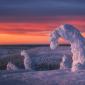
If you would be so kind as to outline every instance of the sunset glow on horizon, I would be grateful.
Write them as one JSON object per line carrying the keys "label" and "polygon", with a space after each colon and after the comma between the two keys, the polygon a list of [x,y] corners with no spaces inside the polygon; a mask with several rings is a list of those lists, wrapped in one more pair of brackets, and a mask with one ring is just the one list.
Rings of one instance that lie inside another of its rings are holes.
{"label": "sunset glow on horizon", "polygon": [[[58,27],[61,23],[56,20],[56,22],[52,22],[42,23],[44,22],[40,23],[31,23],[27,22],[29,23],[25,22],[26,23],[19,22],[15,22],[13,23],[14,22],[10,23],[10,22],[5,23],[7,22],[0,23],[0,44],[48,44],[49,42],[49,33],[54,29]],[[62,21],[65,23],[69,23],[73,25],[78,28],[82,33],[83,31],[83,36],[85,36],[84,30],[85,30],[84,28],[85,26],[83,21],[67,20],[69,21]],[[60,42],[63,43],[63,41]]]}
{"label": "sunset glow on horizon", "polygon": [[[37,0],[36,2],[32,1],[25,1],[21,0],[21,4],[19,0],[17,0],[13,1],[9,0],[11,2],[8,2],[5,0],[2,1],[0,1],[0,8],[1,6],[0,13],[0,45],[5,44],[48,44],[49,42],[49,33],[60,25],[63,24],[69,24],[73,25],[80,30],[83,36],[85,37],[85,11],[84,13],[85,6],[83,2],[77,2],[77,4],[72,0],[71,2],[69,1],[63,0],[65,1],[58,1],[52,0],[54,1],[49,0],[43,1],[45,0],[41,1]],[[66,43],[66,41],[62,39],[59,41],[62,43]]]}

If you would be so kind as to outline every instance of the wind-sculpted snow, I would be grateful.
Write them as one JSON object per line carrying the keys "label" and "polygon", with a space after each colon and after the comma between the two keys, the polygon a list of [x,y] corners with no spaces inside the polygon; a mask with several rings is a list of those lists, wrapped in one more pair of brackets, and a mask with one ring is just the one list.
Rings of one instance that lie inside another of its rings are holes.
{"label": "wind-sculpted snow", "polygon": [[33,59],[34,67],[38,69],[40,68],[42,70],[46,70],[47,69],[48,70],[59,69],[60,65],[59,67],[61,60],[61,56],[63,55],[57,54],[52,54],[48,53],[50,54],[43,54],[35,55],[37,56]]}
{"label": "wind-sculpted snow", "polygon": [[[59,69],[61,60],[63,55],[64,54],[69,57],[70,56],[71,56],[70,48],[67,46],[60,46],[56,49],[54,50],[56,51],[52,51],[49,47],[37,47],[33,49],[29,50],[27,50],[25,51],[30,58],[31,58],[32,68],[32,69],[36,70],[34,69],[39,70],[48,70]],[[67,49],[67,53],[65,52]]]}
{"label": "wind-sculpted snow", "polygon": [[19,70],[18,67],[17,67],[13,64],[10,62],[8,62],[7,67],[7,69],[6,67],[7,71],[15,71]]}
{"label": "wind-sculpted snow", "polygon": [[[48,70],[59,69],[59,67],[61,60],[64,54],[65,55],[69,57],[70,56],[71,58],[71,55],[70,46],[60,46],[54,50],[52,50],[48,47],[39,47],[33,48],[26,50],[25,50],[29,59],[27,60],[31,60],[31,68],[34,70]],[[9,56],[4,54],[6,57],[4,57],[1,59],[0,60],[0,69],[5,70],[6,68],[7,63],[10,61],[14,64],[20,69],[24,69],[25,63],[24,65],[24,60],[25,58],[23,54],[22,57],[19,53],[21,52],[18,53],[13,53],[13,56],[12,54],[10,55],[9,53]],[[9,52],[11,50],[10,48]]]}
{"label": "wind-sculpted snow", "polygon": [[27,50],[22,50],[21,52],[21,56],[24,56],[24,65],[26,70],[32,70],[31,65],[32,63],[30,62],[32,62],[27,52],[25,51]]}
{"label": "wind-sculpted snow", "polygon": [[[29,69],[30,71],[31,69],[41,69],[44,70],[44,69],[51,69],[52,67],[55,67],[55,69],[58,69],[59,68],[59,64],[61,60],[62,54],[61,55],[57,53],[57,54],[54,54],[54,53],[40,53],[40,54],[35,54],[34,57],[31,56],[29,56],[29,54],[27,50],[21,51],[21,55],[24,56],[26,58],[24,59],[24,65],[26,70],[27,69],[27,70]],[[50,68],[51,67],[51,68]]]}
{"label": "wind-sculpted snow", "polygon": [[50,46],[53,50],[56,46],[57,48],[58,43],[58,39],[61,37],[67,40],[68,40],[71,45],[71,51],[73,55],[72,58],[73,62],[72,65],[72,69],[70,69],[74,72],[75,72],[81,69],[85,69],[85,49],[84,45],[85,43],[84,39],[79,30],[77,30],[74,26],[67,24],[63,25],[60,26],[51,33],[50,39],[51,43],[50,41]]}

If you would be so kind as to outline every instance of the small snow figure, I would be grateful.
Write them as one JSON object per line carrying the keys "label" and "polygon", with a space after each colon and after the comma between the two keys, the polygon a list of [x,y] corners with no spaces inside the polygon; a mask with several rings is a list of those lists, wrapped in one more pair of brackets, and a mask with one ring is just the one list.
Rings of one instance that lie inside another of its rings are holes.
{"label": "small snow figure", "polygon": [[85,46],[85,40],[83,36],[81,35],[80,31],[73,26],[68,24],[65,24],[60,26],[52,32],[50,38],[50,45],[51,49],[57,48],[56,47],[58,44],[58,39],[61,37],[67,40],[68,40],[71,45],[71,51],[73,55],[72,57],[73,63],[72,62],[72,67],[71,71],[74,72],[79,71],[77,70],[85,69],[85,49],[84,44]]}
{"label": "small snow figure", "polygon": [[15,65],[10,62],[8,62],[7,67],[7,71],[15,71],[19,70]]}
{"label": "small snow figure", "polygon": [[62,60],[60,64],[60,69],[66,69],[71,68],[71,63],[72,63],[70,59],[65,55],[62,57]]}
{"label": "small snow figure", "polygon": [[21,56],[24,56],[24,66],[26,70],[32,70],[31,65],[31,60],[26,50],[22,50],[21,52]]}

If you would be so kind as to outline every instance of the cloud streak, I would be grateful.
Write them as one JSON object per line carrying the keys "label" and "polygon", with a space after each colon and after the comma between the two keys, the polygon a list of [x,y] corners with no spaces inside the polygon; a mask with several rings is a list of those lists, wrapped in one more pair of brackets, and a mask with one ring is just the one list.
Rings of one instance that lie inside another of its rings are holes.
{"label": "cloud streak", "polygon": [[[0,44],[22,43],[48,43],[48,38],[49,32],[56,28],[61,24],[65,24],[66,23],[71,24],[78,28],[81,32],[85,32],[85,0],[0,0]],[[85,36],[85,33],[82,34]]]}
{"label": "cloud streak", "polygon": [[49,22],[44,22],[40,23],[36,22],[7,22],[9,23],[6,22],[0,23],[0,33],[16,34],[28,34],[30,32],[44,32],[49,31],[47,32],[51,31],[59,26],[59,25],[64,24],[66,23],[71,24],[75,26],[77,28],[82,32],[85,32],[85,20],[80,18],[79,16],[80,19],[78,21],[78,17],[76,20],[72,19],[74,20],[70,19],[70,20],[66,17],[62,17],[58,20],[56,20]]}
{"label": "cloud streak", "polygon": [[27,20],[25,17],[28,17],[29,20],[29,17],[38,17],[51,16],[49,17],[56,16],[85,16],[85,10],[84,12],[85,8],[85,1],[83,0],[79,1],[81,0],[70,0],[72,1],[64,0],[35,0],[37,1],[33,0],[32,1],[30,0],[13,0],[15,1],[11,0],[13,1],[9,0],[10,1],[4,0],[0,0],[0,17],[15,17],[16,21],[20,19],[19,18],[17,17],[22,17],[21,19],[24,20],[26,19]]}

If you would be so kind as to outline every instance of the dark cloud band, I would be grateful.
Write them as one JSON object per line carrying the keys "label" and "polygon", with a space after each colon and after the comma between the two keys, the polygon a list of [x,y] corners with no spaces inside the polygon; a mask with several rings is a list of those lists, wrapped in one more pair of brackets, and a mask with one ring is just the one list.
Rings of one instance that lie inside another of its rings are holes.
{"label": "dark cloud band", "polygon": [[85,10],[84,12],[85,8],[85,0],[12,0],[6,1],[8,0],[2,0],[2,1],[0,0],[0,17],[15,17],[17,19],[19,17],[38,17],[49,16],[53,17],[51,16],[85,16]]}

